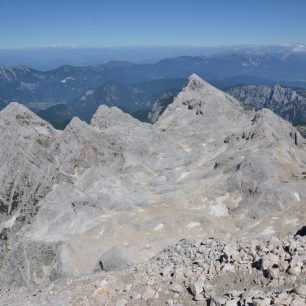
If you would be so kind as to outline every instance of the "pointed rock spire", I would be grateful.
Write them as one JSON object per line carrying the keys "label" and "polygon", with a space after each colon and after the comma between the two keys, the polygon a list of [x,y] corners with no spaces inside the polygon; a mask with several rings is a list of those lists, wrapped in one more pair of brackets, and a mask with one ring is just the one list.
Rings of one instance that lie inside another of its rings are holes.
{"label": "pointed rock spire", "polygon": [[198,74],[193,73],[193,74],[189,76],[187,85],[186,87],[193,90],[196,90],[204,86],[206,82],[197,75]]}

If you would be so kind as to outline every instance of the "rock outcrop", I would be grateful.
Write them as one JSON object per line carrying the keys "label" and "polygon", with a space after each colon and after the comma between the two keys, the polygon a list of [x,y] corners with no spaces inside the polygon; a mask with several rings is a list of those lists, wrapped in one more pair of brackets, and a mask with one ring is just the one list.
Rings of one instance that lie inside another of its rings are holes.
{"label": "rock outcrop", "polygon": [[[89,125],[75,117],[62,133],[57,131],[22,106],[11,104],[0,113],[0,157],[2,161],[0,175],[1,212],[0,217],[1,240],[0,275],[1,283],[5,285],[31,285],[44,284],[61,277],[79,276],[99,269],[101,258],[113,267],[109,254],[114,251],[120,264],[141,262],[155,255],[161,250],[183,238],[206,237],[238,237],[246,235],[268,236],[277,233],[295,233],[306,221],[306,215],[303,207],[306,197],[304,182],[306,163],[306,153],[303,141],[298,131],[289,123],[268,110],[256,112],[246,110],[236,99],[206,83],[196,75],[192,75],[185,88],[181,91],[154,125],[140,122],[114,107],[100,106]],[[181,290],[179,286],[173,285],[172,292]],[[152,296],[149,288],[146,296]]]}
{"label": "rock outcrop", "polygon": [[228,93],[236,98],[245,105],[256,110],[267,108],[271,110],[280,116],[294,124],[304,123],[306,120],[306,113],[305,109],[306,103],[306,89],[292,89],[278,85],[274,86],[256,85],[242,85],[240,86],[235,86],[227,90]]}

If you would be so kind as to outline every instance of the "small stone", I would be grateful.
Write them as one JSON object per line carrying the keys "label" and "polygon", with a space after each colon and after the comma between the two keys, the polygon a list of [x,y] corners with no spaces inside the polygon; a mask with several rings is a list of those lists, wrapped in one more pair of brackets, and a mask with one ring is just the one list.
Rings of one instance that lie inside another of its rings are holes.
{"label": "small stone", "polygon": [[203,292],[203,288],[199,283],[195,282],[194,284],[191,284],[189,288],[190,288],[190,291],[193,296],[195,296],[199,295]]}
{"label": "small stone", "polygon": [[253,302],[253,306],[267,306],[271,304],[271,300],[269,298],[261,299],[257,298],[259,299],[254,299]]}
{"label": "small stone", "polygon": [[289,266],[289,265],[288,261],[284,261],[284,260],[280,262],[279,268],[281,272],[284,272],[288,270]]}
{"label": "small stone", "polygon": [[127,284],[125,287],[125,291],[128,292],[131,290],[132,286],[132,284]]}
{"label": "small stone", "polygon": [[175,282],[171,284],[168,290],[176,293],[182,293],[184,290],[184,288],[179,284]]}
{"label": "small stone", "polygon": [[203,289],[205,293],[212,295],[214,292],[214,286],[211,284],[207,282],[203,284]]}
{"label": "small stone", "polygon": [[239,301],[239,300],[234,299],[232,300],[227,301],[225,304],[222,305],[229,306],[237,306]]}
{"label": "small stone", "polygon": [[173,300],[172,299],[168,299],[166,302],[167,305],[169,306],[173,306],[174,304]]}
{"label": "small stone", "polygon": [[211,297],[209,302],[209,306],[221,306],[220,302],[215,298],[213,297]]}
{"label": "small stone", "polygon": [[270,287],[275,288],[279,287],[279,283],[278,279],[273,279],[269,284]]}
{"label": "small stone", "polygon": [[305,306],[305,300],[298,297],[296,297],[290,304],[290,306]]}
{"label": "small stone", "polygon": [[205,299],[203,295],[199,294],[199,295],[194,296],[194,300],[197,301],[203,301]]}
{"label": "small stone", "polygon": [[288,275],[288,277],[286,277],[285,282],[286,280],[286,285],[293,286],[294,286],[294,285],[296,281],[297,277],[293,275]]}
{"label": "small stone", "polygon": [[137,293],[133,293],[130,295],[130,299],[137,300],[141,298],[141,294]]}
{"label": "small stone", "polygon": [[98,288],[94,291],[93,298],[98,302],[99,302],[103,303],[107,301],[109,297],[109,291],[110,291],[109,287],[105,286]]}
{"label": "small stone", "polygon": [[279,269],[277,268],[268,268],[267,271],[267,276],[271,279],[277,279],[279,276]]}
{"label": "small stone", "polygon": [[157,306],[161,305],[159,300],[155,298],[150,298],[146,300],[146,305]]}
{"label": "small stone", "polygon": [[295,293],[301,296],[306,297],[306,285],[302,285],[298,286],[295,290]]}
{"label": "small stone", "polygon": [[266,269],[274,267],[278,266],[279,262],[279,257],[277,255],[270,253],[266,255],[262,258],[262,270],[268,270]]}
{"label": "small stone", "polygon": [[240,305],[252,305],[252,298],[250,297],[244,297],[246,298],[241,298],[240,301]]}
{"label": "small stone", "polygon": [[224,297],[215,297],[215,299],[220,305],[224,305],[227,301],[228,300]]}
{"label": "small stone", "polygon": [[283,292],[279,294],[278,297],[274,298],[274,303],[277,304],[285,305],[289,305],[292,300],[292,298],[285,292]]}
{"label": "small stone", "polygon": [[228,263],[224,265],[221,269],[222,272],[230,272],[234,273],[235,271],[236,270],[234,265]]}
{"label": "small stone", "polygon": [[293,266],[295,267],[290,267],[288,271],[289,274],[295,276],[299,276],[301,272],[301,268],[298,266]]}
{"label": "small stone", "polygon": [[127,305],[127,301],[125,299],[121,299],[116,302],[116,306],[123,306]]}
{"label": "small stone", "polygon": [[228,295],[231,297],[235,298],[240,296],[243,292],[244,291],[231,290],[233,291],[228,292]]}
{"label": "small stone", "polygon": [[167,267],[164,267],[161,273],[164,277],[170,277],[172,272],[172,268],[169,266],[165,266]]}
{"label": "small stone", "polygon": [[154,298],[155,292],[152,288],[148,287],[146,287],[145,291],[142,296],[142,298],[141,296],[142,300],[146,300],[150,298]]}

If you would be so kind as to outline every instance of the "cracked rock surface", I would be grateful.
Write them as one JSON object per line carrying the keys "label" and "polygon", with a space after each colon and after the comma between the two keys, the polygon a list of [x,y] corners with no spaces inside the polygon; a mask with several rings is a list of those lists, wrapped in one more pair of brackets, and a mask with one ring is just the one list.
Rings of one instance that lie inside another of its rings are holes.
{"label": "cracked rock surface", "polygon": [[[266,109],[256,112],[246,110],[237,100],[202,80],[193,74],[186,85],[155,124],[142,123],[114,107],[100,106],[89,125],[75,117],[64,131],[57,131],[26,108],[16,103],[9,104],[0,114],[0,277],[2,293],[12,288],[44,288],[69,281],[82,283],[84,279],[101,278],[93,274],[101,269],[116,277],[121,274],[142,277],[151,272],[112,272],[132,266],[142,269],[138,264],[146,262],[150,258],[164,266],[163,273],[172,277],[170,257],[164,263],[154,255],[183,239],[201,238],[207,244],[211,243],[211,252],[220,252],[226,244],[250,237],[267,237],[292,234],[306,224],[305,203],[306,152],[303,139],[292,125]],[[253,271],[258,287],[262,281],[265,288],[280,290],[282,284],[276,283],[286,272],[292,284],[302,285],[303,268],[299,260],[285,258],[283,268],[269,252],[263,251],[263,266],[250,255],[243,255],[248,263],[245,267],[242,259],[237,260],[244,272]],[[225,258],[212,269],[232,276],[227,283],[234,285],[241,277],[236,266]],[[211,305],[221,303],[215,298],[227,292],[215,291],[218,296],[204,297],[201,280],[188,284],[190,293],[199,302],[212,297]],[[143,291],[136,291],[133,299],[153,303],[157,290],[147,284]],[[186,292],[187,284],[174,278],[169,291],[175,295],[190,297]],[[286,292],[293,297],[304,290],[285,283]],[[186,272],[196,267],[190,260],[194,255],[182,256],[182,260],[190,265]],[[198,265],[205,275],[207,260],[202,258]],[[221,284],[227,280],[216,273],[214,279]],[[247,278],[243,280],[251,286],[253,278]],[[187,252],[189,248],[181,242],[180,247]],[[129,297],[123,295],[121,305]],[[289,303],[300,303],[294,299]],[[239,290],[235,287],[227,290]]]}

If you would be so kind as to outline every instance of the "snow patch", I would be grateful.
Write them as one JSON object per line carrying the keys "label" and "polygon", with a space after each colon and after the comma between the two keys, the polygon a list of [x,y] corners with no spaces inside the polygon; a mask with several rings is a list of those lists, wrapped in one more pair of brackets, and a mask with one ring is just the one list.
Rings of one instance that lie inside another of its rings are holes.
{"label": "snow patch", "polygon": [[0,229],[2,230],[4,228],[12,228],[14,225],[17,218],[17,215],[15,215],[8,220],[0,225]]}
{"label": "snow patch", "polygon": [[300,196],[298,192],[295,192],[293,193],[297,201],[300,202],[301,200]]}
{"label": "snow patch", "polygon": [[92,90],[87,90],[86,93],[87,96],[91,95],[95,92]]}
{"label": "snow patch", "polygon": [[192,228],[200,226],[200,223],[196,222],[192,222],[186,226],[186,229],[192,229]]}
{"label": "snow patch", "polygon": [[183,150],[189,154],[192,152],[192,148],[191,150],[190,146],[180,143],[179,144],[183,149]]}
{"label": "snow patch", "polygon": [[229,198],[229,194],[227,192],[225,195],[217,198],[216,200],[216,204],[210,204],[210,206],[211,214],[212,214],[218,217],[223,217],[228,216],[228,209],[226,205],[225,206],[224,201],[228,199]]}
{"label": "snow patch", "polygon": [[70,76],[71,77],[68,77],[60,81],[60,82],[65,84],[67,81],[71,81],[76,79],[74,78]]}
{"label": "snow patch", "polygon": [[189,172],[184,172],[182,173],[181,173],[177,181],[179,181],[183,179],[189,175]]}
{"label": "snow patch", "polygon": [[273,226],[270,226],[268,227],[263,231],[259,234],[261,235],[273,235],[275,233],[275,229],[274,231]]}
{"label": "snow patch", "polygon": [[297,225],[299,220],[296,218],[294,219],[285,219],[285,225]]}
{"label": "snow patch", "polygon": [[162,223],[160,224],[158,224],[154,229],[154,231],[159,231],[163,229],[164,228],[164,224]]}

